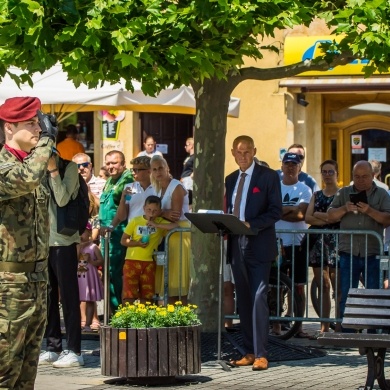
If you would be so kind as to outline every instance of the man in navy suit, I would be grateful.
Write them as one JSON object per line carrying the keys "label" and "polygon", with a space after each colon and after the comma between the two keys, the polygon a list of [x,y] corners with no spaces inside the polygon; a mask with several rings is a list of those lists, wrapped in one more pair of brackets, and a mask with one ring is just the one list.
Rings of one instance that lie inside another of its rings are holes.
{"label": "man in navy suit", "polygon": [[257,234],[244,236],[236,235],[230,235],[228,239],[228,260],[231,264],[236,285],[236,290],[243,344],[245,355],[240,359],[231,362],[237,366],[245,366],[252,365],[252,370],[264,370],[268,368],[267,352],[266,348],[268,340],[269,326],[269,313],[267,299],[269,277],[272,263],[277,255],[277,245],[275,229],[275,224],[282,216],[282,205],[280,181],[277,173],[273,170],[255,163],[256,150],[253,139],[247,136],[239,136],[233,141],[232,153],[240,169],[227,176],[225,182],[226,192],[227,212],[236,215],[245,225],[253,230]]}

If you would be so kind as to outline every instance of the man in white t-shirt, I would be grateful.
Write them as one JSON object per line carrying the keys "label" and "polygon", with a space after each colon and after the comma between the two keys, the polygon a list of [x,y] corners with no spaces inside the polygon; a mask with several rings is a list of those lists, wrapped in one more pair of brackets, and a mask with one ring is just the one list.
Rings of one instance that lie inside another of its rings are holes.
{"label": "man in white t-shirt", "polygon": [[[320,190],[320,188],[314,178],[305,172],[304,173],[301,168],[298,176],[298,180],[309,186],[313,193]],[[297,154],[300,159],[301,167],[302,169],[303,164],[305,160],[305,151],[304,147],[300,144],[294,144],[288,147],[287,153],[292,153]],[[283,174],[282,170],[277,170],[281,180],[283,179]]]}
{"label": "man in white t-shirt", "polygon": [[[298,177],[301,167],[301,160],[298,154],[288,152],[283,156],[282,167],[283,176],[281,184],[283,211],[282,218],[275,225],[276,229],[287,229],[291,230],[298,229],[305,229],[308,227],[305,221],[305,216],[312,194],[311,189],[305,184],[299,181]],[[307,281],[307,273],[306,260],[300,249],[301,242],[304,236],[303,232],[299,234],[287,233],[279,233],[278,236],[282,241],[283,253],[284,260],[289,264],[293,264],[293,267],[287,266],[286,271],[289,270],[289,277],[294,276],[294,282],[297,288],[298,293],[302,298],[302,303],[299,315],[303,316],[305,305],[305,294],[304,287]],[[300,329],[295,336],[301,338],[305,338],[309,336]],[[292,275],[292,268],[295,270]]]}

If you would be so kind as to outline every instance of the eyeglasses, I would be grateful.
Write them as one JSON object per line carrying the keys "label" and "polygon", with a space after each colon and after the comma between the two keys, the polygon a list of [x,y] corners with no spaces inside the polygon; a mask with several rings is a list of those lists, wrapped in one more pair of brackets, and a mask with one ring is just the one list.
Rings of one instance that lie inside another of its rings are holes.
{"label": "eyeglasses", "polygon": [[333,176],[335,174],[335,170],[322,170],[321,173],[323,175]]}
{"label": "eyeglasses", "polygon": [[138,173],[140,171],[145,171],[149,169],[137,168],[132,168],[131,171],[133,173]]}
{"label": "eyeglasses", "polygon": [[90,164],[89,162],[83,162],[85,163],[81,163],[77,164],[78,168],[82,167],[84,168],[88,168]]}

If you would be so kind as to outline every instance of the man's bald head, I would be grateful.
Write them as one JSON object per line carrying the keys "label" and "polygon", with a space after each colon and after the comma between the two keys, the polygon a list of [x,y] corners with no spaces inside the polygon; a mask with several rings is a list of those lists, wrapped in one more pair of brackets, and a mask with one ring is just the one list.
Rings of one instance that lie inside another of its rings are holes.
{"label": "man's bald head", "polygon": [[359,191],[369,190],[372,186],[373,178],[374,180],[374,175],[373,170],[371,165],[368,161],[362,160],[356,163],[353,168],[353,179],[355,187]]}

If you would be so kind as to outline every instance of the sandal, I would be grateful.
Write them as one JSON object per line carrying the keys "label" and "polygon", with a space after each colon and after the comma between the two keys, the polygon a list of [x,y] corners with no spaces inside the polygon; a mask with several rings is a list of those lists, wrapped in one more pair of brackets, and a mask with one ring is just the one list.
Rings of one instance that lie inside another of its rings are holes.
{"label": "sandal", "polygon": [[309,336],[309,338],[307,339],[312,340],[316,340],[322,336],[320,335],[322,335],[326,332],[316,331],[313,335]]}
{"label": "sandal", "polygon": [[86,325],[86,321],[81,321],[81,330],[84,330]]}
{"label": "sandal", "polygon": [[296,338],[305,339],[310,337],[310,335],[308,333],[301,331],[297,333],[293,336]]}
{"label": "sandal", "polygon": [[93,331],[99,331],[100,327],[101,327],[100,322],[99,322],[95,320],[95,322],[94,320],[90,326],[90,329]]}

